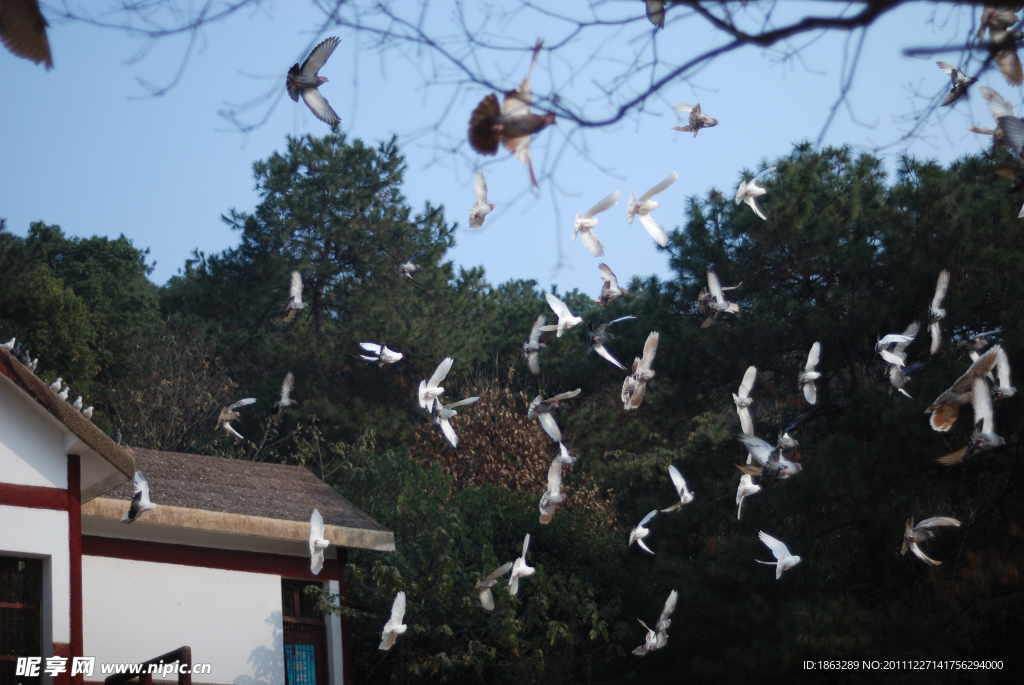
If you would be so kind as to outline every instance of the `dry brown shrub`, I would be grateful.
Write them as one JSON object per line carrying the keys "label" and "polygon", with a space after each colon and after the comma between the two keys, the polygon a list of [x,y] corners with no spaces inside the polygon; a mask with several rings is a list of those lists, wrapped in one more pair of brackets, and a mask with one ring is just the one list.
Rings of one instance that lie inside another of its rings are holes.
{"label": "dry brown shrub", "polygon": [[[536,421],[527,419],[527,408],[529,401],[523,393],[515,394],[508,387],[492,381],[481,383],[447,399],[451,401],[473,395],[481,397],[479,403],[457,409],[459,414],[450,421],[459,437],[458,449],[452,449],[435,423],[427,422],[416,431],[409,453],[411,458],[425,465],[437,464],[454,479],[458,488],[488,484],[506,488],[514,492],[534,493],[538,500],[546,489],[548,468],[555,456],[559,454],[558,444],[550,440]],[[602,495],[592,477],[581,468],[585,461],[581,459],[572,465],[564,467],[562,489],[567,498],[559,509],[588,508],[592,523],[602,528],[611,527],[613,521],[608,499]],[[566,444],[574,456],[580,457]]]}

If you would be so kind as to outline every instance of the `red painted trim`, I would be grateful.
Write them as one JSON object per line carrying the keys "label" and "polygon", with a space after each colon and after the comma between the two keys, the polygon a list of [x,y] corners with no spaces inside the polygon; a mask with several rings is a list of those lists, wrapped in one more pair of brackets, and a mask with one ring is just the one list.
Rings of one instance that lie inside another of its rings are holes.
{"label": "red painted trim", "polygon": [[[70,685],[71,657],[71,647],[69,643],[54,642],[53,645],[53,655],[67,659],[65,671],[56,675],[53,679],[54,685]],[[82,676],[76,676],[77,679]]]}
{"label": "red painted trim", "polygon": [[69,506],[67,490],[58,488],[0,483],[0,505],[4,505],[31,508],[67,511]]}
{"label": "red painted trim", "polygon": [[[69,554],[70,576],[70,622],[71,638],[70,643],[71,657],[82,656],[84,647],[83,624],[82,545],[81,514],[81,472],[79,455],[72,454],[67,456],[68,474],[67,504],[69,515]],[[71,685],[82,685],[84,677],[81,673],[71,678]]]}
{"label": "red painted trim", "polygon": [[309,558],[269,553],[212,548],[93,536],[82,536],[82,548],[85,555],[199,567],[267,574],[293,578],[315,580],[338,580],[343,582],[343,563],[339,560],[325,559],[324,568],[319,575],[313,575],[310,570]]}

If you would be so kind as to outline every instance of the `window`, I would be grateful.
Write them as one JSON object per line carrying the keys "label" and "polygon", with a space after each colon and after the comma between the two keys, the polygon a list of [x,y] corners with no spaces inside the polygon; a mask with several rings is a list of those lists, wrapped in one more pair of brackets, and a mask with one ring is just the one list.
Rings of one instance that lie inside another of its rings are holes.
{"label": "window", "polygon": [[286,685],[328,685],[326,626],[323,614],[315,610],[315,600],[303,592],[304,587],[311,586],[321,587],[319,583],[282,579],[282,600]]}
{"label": "window", "polygon": [[42,560],[0,556],[0,685],[39,685],[40,679],[15,676],[17,657],[42,657]]}

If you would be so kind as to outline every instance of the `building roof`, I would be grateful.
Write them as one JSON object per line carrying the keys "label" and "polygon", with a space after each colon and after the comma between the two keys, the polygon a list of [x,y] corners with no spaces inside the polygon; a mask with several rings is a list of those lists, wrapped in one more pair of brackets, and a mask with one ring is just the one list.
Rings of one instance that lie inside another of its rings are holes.
{"label": "building roof", "polygon": [[136,470],[132,457],[100,429],[87,419],[69,403],[64,401],[30,370],[5,350],[0,350],[0,374],[8,379],[62,424],[88,447],[105,460],[126,477],[131,478]]}
{"label": "building roof", "polygon": [[[138,520],[154,523],[293,539],[308,539],[310,516],[314,508],[320,510],[327,528],[327,538],[336,544],[385,551],[394,549],[393,534],[304,467],[240,460],[218,457],[134,448],[125,449],[134,459],[137,467],[145,470],[150,486],[150,498],[159,507]],[[133,486],[130,481],[106,493],[103,499],[129,501],[133,495]],[[82,514],[110,516],[101,512],[101,502],[96,502],[95,511],[87,507]],[[111,510],[119,517],[128,507],[121,506]],[[211,512],[210,516],[196,516],[196,512]],[[273,522],[291,522],[296,525],[277,525]]]}

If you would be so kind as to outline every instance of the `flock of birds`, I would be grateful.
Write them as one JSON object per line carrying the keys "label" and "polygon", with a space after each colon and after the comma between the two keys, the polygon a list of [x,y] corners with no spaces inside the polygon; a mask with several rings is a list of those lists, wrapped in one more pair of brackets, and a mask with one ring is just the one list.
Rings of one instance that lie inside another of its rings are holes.
{"label": "flock of birds", "polygon": [[[975,427],[966,446],[937,460],[948,466],[1005,444],[994,428],[993,401],[1013,396],[1008,358],[998,344],[981,354],[998,330],[982,333],[959,345],[973,359],[970,368],[928,407],[933,430],[949,432],[964,404],[972,405]],[[533,184],[538,185],[530,156],[531,137],[556,121],[553,114],[532,112],[531,78],[543,43],[538,39],[525,80],[501,98],[489,93],[471,113],[468,136],[471,147],[482,155],[494,155],[501,145],[526,166]],[[781,431],[775,445],[756,436],[751,410],[757,367],[750,366],[733,398],[741,429],[738,439],[748,452],[746,463],[736,465],[741,472],[735,500],[739,521],[745,499],[801,473],[801,464],[789,458],[799,445],[791,433],[814,413],[807,410]],[[575,463],[552,412],[582,392],[577,389],[546,398],[540,393],[530,403],[526,414],[558,445],[538,506],[542,525],[549,523],[566,496],[562,489],[563,469]],[[334,36],[318,44],[301,65],[296,64],[287,72],[287,94],[296,102],[300,97],[318,119],[333,126],[341,120],[318,88],[328,80],[318,74],[341,41]],[[1024,32],[1012,29],[1020,20],[1010,9],[986,7],[978,38],[990,31],[990,54],[1008,82],[1019,86],[1024,79],[1016,47]],[[990,88],[980,88],[997,129],[970,128],[975,132],[991,136],[1014,153],[1017,163],[1001,171],[1014,180],[1014,190],[1024,186],[1024,120],[1017,118],[1011,104]],[[457,409],[478,403],[479,396],[442,404],[443,382],[455,362],[449,356],[417,388],[417,401],[454,449],[459,441],[452,423]],[[905,386],[924,364],[907,365],[907,350],[921,327],[917,320],[901,332],[888,334],[878,340],[874,350],[886,365],[890,388],[909,397]],[[558,322],[548,326],[545,314],[539,314],[522,347],[530,372],[539,375],[544,333],[555,332],[556,339],[584,321],[553,293],[545,297]],[[652,331],[622,384],[621,399],[625,411],[638,409],[655,374],[653,367],[660,334]],[[526,534],[520,556],[479,579],[473,589],[485,611],[494,610],[493,587],[508,573],[510,595],[517,595],[520,580],[535,574],[526,559],[531,539]],[[638,198],[634,192],[627,201],[627,224],[636,218],[658,244],[666,247],[669,237],[651,214],[661,205],[653,199],[677,181],[675,171]],[[740,311],[740,303],[729,301],[726,292],[742,285],[724,287],[710,268],[696,305],[704,318],[701,329]],[[3,12],[24,6],[43,35],[45,50],[3,25],[2,41],[17,54],[52,65],[45,39],[45,22],[34,0],[17,3],[3,0]],[[593,257],[604,256],[604,248],[594,231],[600,214],[616,205],[621,194],[616,190],[574,218],[573,234]],[[939,565],[918,546],[932,537],[936,528],[961,526],[957,519],[938,515],[915,524],[912,517],[906,523],[901,554],[909,551],[928,564]],[[647,632],[644,644],[633,651],[640,656],[665,646],[679,592],[672,590],[653,629],[638,618]],[[821,343],[813,342],[804,367],[797,372],[797,387],[808,405],[817,405]],[[587,322],[588,351],[593,351],[620,370],[627,370],[607,348],[614,336],[608,327],[636,318],[630,315],[597,325]],[[940,323],[947,313],[940,307],[949,285],[949,272],[941,271],[929,309],[930,355],[937,354],[941,344]],[[802,561],[783,542],[762,531],[758,536],[776,559],[757,563],[775,566],[777,579]],[[328,547],[322,515],[315,508],[311,516],[309,546],[312,573],[320,573]],[[403,623],[406,606],[405,592],[397,592],[389,619],[382,630],[381,650],[389,650],[408,627]],[[155,509],[144,470],[135,473],[133,500],[122,521],[132,523],[143,513]],[[735,204],[746,203],[760,219],[768,220],[757,199],[768,191],[757,183],[776,168],[768,168],[738,186]],[[480,228],[495,205],[487,201],[487,182],[481,171],[474,178],[474,202],[470,210],[469,227]],[[360,342],[360,360],[381,367],[402,361],[403,354],[377,342]],[[938,66],[951,77],[952,87],[941,103],[950,106],[965,96],[975,80],[953,65],[939,61]],[[694,134],[719,123],[698,105],[676,104],[674,110],[688,114],[686,125],[673,129]],[[628,294],[607,264],[600,263],[602,290],[597,304],[604,306]],[[695,499],[679,469],[670,464],[667,474],[679,500],[661,513],[677,511]],[[304,308],[301,276],[297,270],[292,274],[284,322],[291,322]],[[230,424],[255,398],[245,398],[222,408],[216,426],[237,439],[243,438]],[[647,543],[658,509],[650,511],[630,532],[628,543],[654,555]],[[293,404],[294,376],[289,371],[282,385],[274,416]],[[658,28],[664,27],[666,2],[645,1],[648,18]],[[411,280],[425,249],[399,264],[400,275]],[[19,352],[14,339],[2,346],[33,371],[39,361]],[[50,388],[66,401],[69,391],[59,378]],[[72,405],[90,419],[93,407],[83,409],[81,396]]]}
{"label": "flock of birds", "polygon": [[[81,394],[72,402],[69,398],[70,387],[64,382],[62,377],[58,377],[49,387],[63,400],[70,403],[75,410],[79,412],[87,419],[91,420],[95,409],[92,405],[85,407]],[[28,349],[23,349],[13,336],[9,341],[0,345],[0,349],[8,352],[31,372],[35,373],[38,366],[39,357],[33,358]]]}

